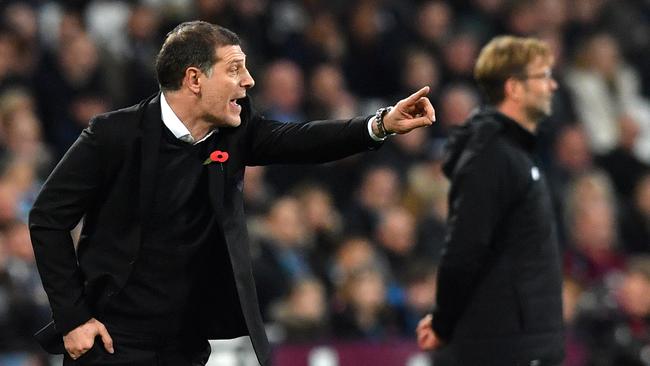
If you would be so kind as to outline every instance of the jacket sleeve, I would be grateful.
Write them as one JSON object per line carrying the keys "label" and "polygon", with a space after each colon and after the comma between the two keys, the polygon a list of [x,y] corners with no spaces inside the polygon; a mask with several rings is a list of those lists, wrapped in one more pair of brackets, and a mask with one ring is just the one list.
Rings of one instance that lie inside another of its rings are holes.
{"label": "jacket sleeve", "polygon": [[100,123],[93,120],[63,157],[44,184],[29,215],[29,228],[37,266],[48,297],[57,329],[65,334],[90,319],[92,315],[86,303],[84,293],[84,277],[79,268],[75,250],[70,232],[79,222],[96,196],[99,187],[103,179],[103,167],[107,165],[101,152],[98,133]]}
{"label": "jacket sleeve", "polygon": [[434,309],[432,326],[437,335],[444,340],[449,340],[457,323],[471,298],[474,290],[487,263],[493,237],[508,205],[509,198],[507,185],[509,180],[507,176],[506,157],[495,151],[494,146],[488,146],[453,175],[449,198],[449,207],[448,230],[445,246],[438,270],[436,304]]}
{"label": "jacket sleeve", "polygon": [[369,117],[359,117],[348,120],[324,120],[299,123],[286,123],[269,120],[259,117],[253,117],[250,122],[247,133],[247,165],[264,165],[274,163],[320,163],[336,160],[360,152],[374,149],[381,146],[381,142],[374,141],[369,135],[367,125]]}

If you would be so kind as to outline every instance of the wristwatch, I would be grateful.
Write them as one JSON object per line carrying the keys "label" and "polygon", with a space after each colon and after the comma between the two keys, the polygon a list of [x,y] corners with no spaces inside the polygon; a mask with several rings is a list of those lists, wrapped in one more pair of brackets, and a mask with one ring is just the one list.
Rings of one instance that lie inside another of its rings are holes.
{"label": "wristwatch", "polygon": [[377,124],[377,129],[378,129],[381,136],[377,137],[383,138],[389,136],[395,135],[397,133],[391,132],[393,133],[389,133],[386,129],[384,125],[384,121],[383,120],[386,114],[387,114],[394,108],[392,106],[381,108],[379,108],[376,112],[375,116],[375,120]]}

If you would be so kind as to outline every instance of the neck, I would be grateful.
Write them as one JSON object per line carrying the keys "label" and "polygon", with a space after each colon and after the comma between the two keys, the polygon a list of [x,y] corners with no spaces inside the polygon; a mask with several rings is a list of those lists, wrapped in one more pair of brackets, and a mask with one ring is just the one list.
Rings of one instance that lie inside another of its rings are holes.
{"label": "neck", "polygon": [[178,91],[168,91],[164,92],[165,98],[171,109],[190,132],[190,133],[195,140],[199,140],[206,136],[213,128],[213,125],[203,119],[197,111],[199,111],[198,104],[198,98],[194,95],[182,89]]}
{"label": "neck", "polygon": [[531,119],[529,115],[521,108],[516,105],[511,101],[506,100],[497,107],[497,110],[516,122],[523,128],[535,135],[538,124],[536,120]]}

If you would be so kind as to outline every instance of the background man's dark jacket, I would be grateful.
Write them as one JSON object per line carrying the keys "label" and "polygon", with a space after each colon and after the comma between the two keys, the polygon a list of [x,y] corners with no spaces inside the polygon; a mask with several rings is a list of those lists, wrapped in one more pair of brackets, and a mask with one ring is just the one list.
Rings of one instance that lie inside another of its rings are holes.
{"label": "background man's dark jacket", "polygon": [[[151,229],[148,222],[155,185],[156,167],[162,128],[160,100],[158,95],[132,107],[101,115],[93,119],[48,178],[30,213],[30,230],[38,267],[53,311],[54,322],[45,333],[52,334],[54,323],[59,337],[96,315],[124,285],[137,258],[141,242]],[[205,198],[211,201],[223,235],[215,244],[227,246],[240,304],[232,304],[233,299],[224,299],[224,308],[215,310],[212,316],[219,317],[223,326],[213,331],[212,338],[230,338],[250,334],[259,362],[265,365],[269,357],[269,347],[258,308],[249,254],[249,245],[243,209],[242,190],[245,166],[275,163],[317,163],[337,159],[378,146],[368,135],[366,118],[356,118],[345,121],[317,121],[299,124],[268,121],[253,113],[248,99],[242,101],[242,124],[236,128],[221,128],[218,133],[217,149],[228,152],[229,158],[224,164],[214,163],[207,166],[211,184]],[[70,233],[83,216],[84,223],[76,255]],[[237,324],[227,306],[240,306],[246,324]]]}
{"label": "background man's dark jacket", "polygon": [[437,301],[433,319],[433,329],[448,344],[436,353],[440,361],[435,365],[528,365],[534,360],[559,364],[563,356],[561,285],[560,261],[549,195],[542,175],[532,159],[534,136],[504,115],[494,110],[486,110],[476,115],[453,136],[448,147],[444,171],[451,178],[449,229],[445,250],[439,267]]}

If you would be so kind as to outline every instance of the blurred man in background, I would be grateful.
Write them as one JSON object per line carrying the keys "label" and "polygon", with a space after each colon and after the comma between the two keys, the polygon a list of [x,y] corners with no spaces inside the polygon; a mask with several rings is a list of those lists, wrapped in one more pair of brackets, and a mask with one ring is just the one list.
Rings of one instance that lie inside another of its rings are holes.
{"label": "blurred man in background", "polygon": [[440,263],[437,284],[436,304],[432,314],[423,318],[417,328],[419,347],[428,350],[437,350],[435,365],[531,365],[559,365],[563,358],[563,343],[560,258],[549,194],[543,177],[532,156],[537,126],[541,119],[551,114],[551,99],[557,85],[551,73],[553,58],[547,45],[537,39],[502,36],[494,39],[482,49],[474,70],[475,78],[492,106],[477,113],[451,137],[444,167],[445,173],[451,179],[449,225],[445,250]]}

